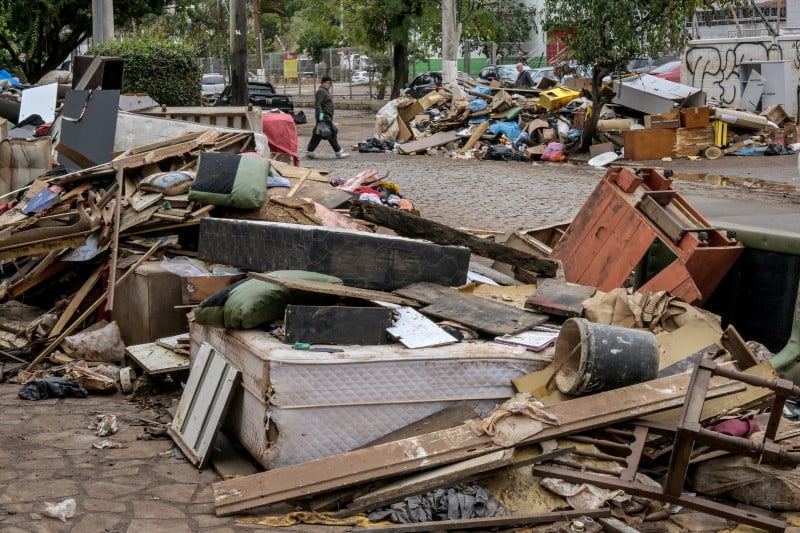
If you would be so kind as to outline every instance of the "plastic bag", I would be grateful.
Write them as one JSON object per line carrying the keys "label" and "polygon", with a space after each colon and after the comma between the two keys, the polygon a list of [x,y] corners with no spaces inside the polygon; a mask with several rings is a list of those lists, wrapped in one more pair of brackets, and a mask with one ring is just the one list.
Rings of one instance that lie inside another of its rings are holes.
{"label": "plastic bag", "polygon": [[323,121],[317,123],[314,131],[315,135],[319,136],[324,140],[330,140],[332,133],[332,131],[330,127],[327,122]]}
{"label": "plastic bag", "polygon": [[560,162],[566,159],[565,151],[565,147],[562,143],[552,142],[548,143],[540,159],[543,161]]}
{"label": "plastic bag", "polygon": [[97,424],[96,428],[96,432],[97,436],[102,437],[108,436],[116,433],[119,429],[119,427],[116,416],[112,414],[105,414],[100,420]]}
{"label": "plastic bag", "polygon": [[35,401],[50,398],[65,398],[69,397],[84,398],[88,396],[88,392],[83,387],[65,379],[58,377],[46,377],[48,378],[38,379],[25,384],[19,392],[18,396],[23,399]]}
{"label": "plastic bag", "polygon": [[208,270],[201,267],[190,258],[185,256],[167,257],[165,256],[161,262],[161,267],[165,270],[181,277],[198,276],[208,275]]}
{"label": "plastic bag", "polygon": [[66,337],[63,342],[64,347],[77,357],[89,361],[97,361],[118,363],[123,361],[125,353],[125,345],[121,337],[121,333],[116,322],[111,322],[103,328],[81,333]]}
{"label": "plastic bag", "polygon": [[46,502],[44,504],[43,514],[48,517],[60,519],[62,522],[66,522],[66,519],[74,516],[76,508],[76,502],[74,498],[69,498],[57,504]]}

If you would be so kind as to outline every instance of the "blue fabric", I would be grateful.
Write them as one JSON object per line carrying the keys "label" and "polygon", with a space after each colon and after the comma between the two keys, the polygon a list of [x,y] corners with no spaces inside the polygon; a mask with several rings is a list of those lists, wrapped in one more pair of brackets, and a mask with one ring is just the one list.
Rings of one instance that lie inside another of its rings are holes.
{"label": "blue fabric", "polygon": [[508,121],[493,124],[488,127],[489,131],[493,134],[503,133],[510,139],[516,139],[520,134],[522,130],[521,129],[517,122],[512,122]]}
{"label": "blue fabric", "polygon": [[469,104],[469,109],[471,112],[475,112],[483,110],[488,106],[487,102],[481,99],[474,99]]}
{"label": "blue fabric", "polygon": [[492,90],[488,87],[478,86],[475,87],[471,89],[472,92],[476,92],[482,94],[490,95],[492,94]]}

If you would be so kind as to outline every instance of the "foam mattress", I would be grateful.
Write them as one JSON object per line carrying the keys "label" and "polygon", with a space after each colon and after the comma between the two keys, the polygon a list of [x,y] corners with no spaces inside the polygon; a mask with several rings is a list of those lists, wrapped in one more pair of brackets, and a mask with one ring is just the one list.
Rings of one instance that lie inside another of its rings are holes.
{"label": "foam mattress", "polygon": [[550,358],[521,348],[480,341],[412,350],[398,344],[375,346],[342,346],[344,352],[332,353],[295,350],[262,330],[227,330],[191,323],[192,354],[196,353],[202,343],[206,341],[242,372],[242,385],[233,402],[226,426],[264,467],[278,468],[352,450],[443,409],[455,402],[468,400],[482,416],[514,394],[511,379],[544,368]]}

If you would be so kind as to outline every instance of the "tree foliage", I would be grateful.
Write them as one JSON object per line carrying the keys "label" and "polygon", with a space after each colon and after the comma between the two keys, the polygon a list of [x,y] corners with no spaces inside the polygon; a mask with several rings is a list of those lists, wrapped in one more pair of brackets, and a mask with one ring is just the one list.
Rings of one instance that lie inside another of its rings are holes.
{"label": "tree foliage", "polygon": [[[0,0],[0,46],[10,58],[12,68],[20,67],[25,77],[32,82],[36,81],[45,73],[55,68],[68,58],[73,50],[92,34],[91,0],[54,0],[42,1],[20,0]],[[165,4],[165,0],[129,0],[114,2],[114,14],[115,24],[123,25],[133,20],[139,19],[150,13],[161,13]],[[24,59],[20,59],[20,54],[24,54]]]}
{"label": "tree foliage", "polygon": [[641,56],[655,57],[663,52],[680,48],[686,38],[682,23],[689,18],[698,4],[698,0],[594,0],[586,2],[571,0],[545,0],[545,27],[551,37],[561,38],[566,45],[565,58],[567,64],[581,65],[589,68],[592,74],[592,102],[595,112],[591,113],[584,127],[580,147],[584,151],[588,149],[596,132],[597,119],[603,106],[611,101],[613,94],[608,87],[603,87],[603,78],[625,67],[631,59]]}

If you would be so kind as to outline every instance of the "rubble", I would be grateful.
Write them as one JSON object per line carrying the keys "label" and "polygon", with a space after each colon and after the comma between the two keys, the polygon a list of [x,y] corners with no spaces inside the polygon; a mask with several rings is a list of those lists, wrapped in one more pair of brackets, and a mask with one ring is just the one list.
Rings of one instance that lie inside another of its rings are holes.
{"label": "rubble", "polygon": [[[567,159],[567,153],[580,139],[586,116],[591,112],[591,97],[586,80],[573,80],[574,87],[559,84],[545,77],[537,88],[529,89],[502,87],[497,82],[487,86],[461,80],[468,90],[466,96],[440,88],[417,100],[404,95],[388,103],[377,113],[374,137],[359,144],[359,152],[394,151],[401,154],[439,154],[457,158],[560,162]],[[614,154],[631,161],[683,158],[716,159],[726,154],[741,155],[779,155],[797,152],[799,148],[795,121],[777,103],[759,113],[723,106],[707,100],[704,91],[645,74],[640,74],[612,80],[604,85],[616,93],[612,103],[601,110],[598,122],[598,134],[603,143],[611,143],[591,155]],[[609,164],[613,159],[606,157],[596,160],[600,167]]]}
{"label": "rubble", "polygon": [[[709,499],[721,492],[715,485],[704,494],[689,470],[730,453],[791,473],[800,460],[791,443],[797,432],[781,415],[800,389],[755,357],[739,332],[702,307],[746,248],[733,235],[713,227],[672,187],[670,178],[658,169],[611,166],[573,222],[516,232],[502,244],[491,234],[456,229],[424,218],[394,184],[371,169],[332,183],[322,172],[268,157],[268,140],[258,132],[115,111],[115,141],[104,162],[92,159],[65,135],[55,150],[80,168],[47,168],[28,185],[25,173],[3,182],[8,207],[0,216],[0,258],[3,262],[0,324],[2,373],[42,395],[53,385],[72,385],[80,396],[121,390],[140,397],[160,381],[186,384],[171,422],[150,429],[151,436],[169,436],[193,465],[226,471],[214,458],[221,429],[245,449],[255,463],[210,485],[216,515],[227,516],[279,503],[292,503],[296,513],[269,517],[256,523],[347,523],[359,529],[370,523],[360,514],[413,522],[377,530],[435,530],[522,526],[546,523],[587,530],[635,528],[670,518],[667,503],[771,531],[785,530],[785,519]],[[441,146],[459,158],[489,151],[486,134],[527,158],[539,153],[557,161],[576,137],[563,119],[580,117],[579,92],[561,87],[521,92],[470,90],[478,106],[437,93],[403,105],[395,100],[379,117],[379,133],[410,134],[398,153],[428,153]],[[625,139],[626,153],[647,148],[652,132],[671,132],[681,150],[707,150],[716,144],[727,112],[695,106],[650,116],[648,129],[631,129],[631,120],[610,119],[602,127],[608,139]],[[482,478],[513,473],[538,490],[554,492],[545,509],[533,512],[504,503],[504,484],[492,494],[480,484]],[[720,433],[738,425],[750,429],[765,428],[754,438]],[[88,117],[107,98],[83,94]]]}

